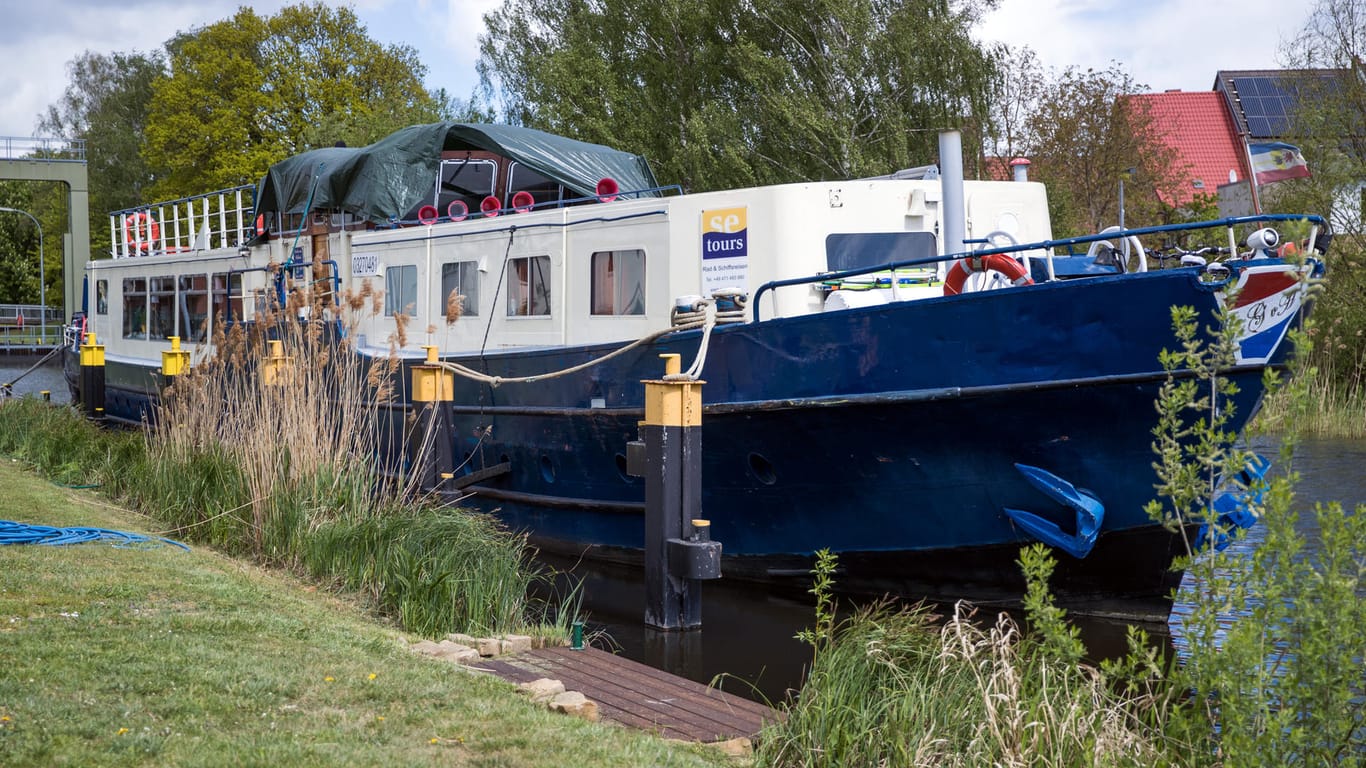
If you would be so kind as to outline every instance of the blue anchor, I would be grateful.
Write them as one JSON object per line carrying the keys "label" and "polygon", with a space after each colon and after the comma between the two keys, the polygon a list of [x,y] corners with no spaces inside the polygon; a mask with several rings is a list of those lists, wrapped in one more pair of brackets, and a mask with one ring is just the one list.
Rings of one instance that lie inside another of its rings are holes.
{"label": "blue anchor", "polygon": [[1079,559],[1085,558],[1093,547],[1104,519],[1104,505],[1099,499],[1088,491],[1080,490],[1069,482],[1045,470],[1017,463],[1015,467],[1031,485],[1056,502],[1075,512],[1076,520],[1075,533],[1064,532],[1057,524],[1036,514],[1018,509],[1005,508],[1004,512],[1013,522],[1027,533],[1040,541],[1062,550]]}

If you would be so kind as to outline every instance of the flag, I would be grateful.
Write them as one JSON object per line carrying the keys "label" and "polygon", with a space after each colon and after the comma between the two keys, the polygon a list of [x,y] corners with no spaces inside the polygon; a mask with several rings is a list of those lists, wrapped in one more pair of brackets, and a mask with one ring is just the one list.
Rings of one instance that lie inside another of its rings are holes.
{"label": "flag", "polygon": [[1248,144],[1248,149],[1255,181],[1259,186],[1287,179],[1311,176],[1306,161],[1298,148],[1292,145],[1280,142]]}

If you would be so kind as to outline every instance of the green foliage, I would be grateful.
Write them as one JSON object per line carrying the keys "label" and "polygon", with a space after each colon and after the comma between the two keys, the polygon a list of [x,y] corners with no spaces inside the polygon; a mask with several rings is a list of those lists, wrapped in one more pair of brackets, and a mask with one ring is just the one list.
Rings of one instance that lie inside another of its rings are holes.
{"label": "green foliage", "polygon": [[935,130],[985,120],[986,90],[995,62],[968,32],[983,11],[995,4],[987,0],[944,0],[908,4],[877,0],[763,0],[748,5],[614,0],[591,4],[568,0],[508,0],[487,16],[479,66],[487,97],[499,99],[504,119],[646,154],[660,178],[696,191],[758,184],[874,175],[928,162],[935,156]]}
{"label": "green foliage", "polygon": [[1134,168],[1125,184],[1126,225],[1159,223],[1163,212],[1162,196],[1170,196],[1180,182],[1181,173],[1174,150],[1166,145],[1143,99],[1125,97],[1144,88],[1117,64],[1103,70],[1067,68],[1060,74],[1032,87],[1039,94],[1020,131],[1019,150],[1031,159],[1030,177],[1049,186],[1051,220],[1055,236],[1074,236],[1094,233],[1118,222],[1118,182],[1128,169]]}
{"label": "green foliage", "polygon": [[168,43],[170,74],[153,82],[144,155],[165,165],[151,194],[166,199],[257,181],[271,163],[296,153],[342,141],[350,145],[365,145],[405,125],[436,120],[444,106],[421,86],[425,69],[410,46],[383,46],[371,39],[351,9],[313,2],[286,7],[273,17],[263,18],[247,7],[240,8],[234,17],[178,36]]}
{"label": "green foliage", "polygon": [[1066,621],[1066,611],[1057,606],[1048,587],[1048,582],[1056,565],[1049,549],[1040,542],[1021,548],[1019,563],[1026,580],[1027,588],[1023,604],[1033,644],[1045,658],[1070,666],[1078,664],[1084,657],[1085,649],[1081,641],[1079,628]]}
{"label": "green foliage", "polygon": [[141,152],[148,123],[148,108],[154,79],[164,76],[165,58],[160,52],[100,54],[88,51],[67,63],[69,81],[60,101],[48,107],[37,128],[42,135],[85,141],[89,184],[89,213],[92,255],[110,252],[112,247],[108,228],[99,224],[109,212],[129,208],[144,202],[144,195],[155,178],[157,165],[147,161]]}
{"label": "green foliage", "polygon": [[812,570],[813,584],[809,591],[816,599],[815,610],[815,626],[798,632],[795,638],[813,647],[813,652],[818,653],[822,647],[832,641],[836,614],[836,606],[833,594],[834,576],[838,566],[838,556],[824,548],[816,552],[816,561]]}

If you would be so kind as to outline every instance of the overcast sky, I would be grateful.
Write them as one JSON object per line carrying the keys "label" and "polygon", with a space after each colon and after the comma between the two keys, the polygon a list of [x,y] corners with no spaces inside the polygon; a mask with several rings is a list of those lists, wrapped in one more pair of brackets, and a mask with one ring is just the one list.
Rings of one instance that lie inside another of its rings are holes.
{"label": "overcast sky", "polygon": [[[1046,65],[1103,68],[1114,60],[1152,90],[1209,90],[1218,69],[1275,68],[1280,42],[1304,24],[1308,6],[1282,0],[1002,0],[1000,9],[989,16],[980,31],[980,38],[1033,47]],[[239,5],[252,5],[261,16],[272,15],[291,0],[0,0],[0,137],[32,137],[40,113],[60,98],[67,82],[66,63],[86,50],[102,53],[154,50],[176,33],[231,17]],[[477,35],[483,30],[482,15],[502,0],[355,0],[349,3],[357,12],[373,38],[385,43],[402,43],[415,47],[428,67],[427,87],[444,88],[454,96],[468,98],[476,82]]]}

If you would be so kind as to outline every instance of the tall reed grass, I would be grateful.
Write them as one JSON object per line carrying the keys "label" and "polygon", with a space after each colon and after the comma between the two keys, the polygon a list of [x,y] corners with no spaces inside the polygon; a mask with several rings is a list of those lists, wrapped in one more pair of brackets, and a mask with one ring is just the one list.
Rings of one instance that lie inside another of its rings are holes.
{"label": "tall reed grass", "polygon": [[143,434],[102,432],[72,411],[32,404],[4,405],[8,428],[0,438],[0,451],[24,457],[43,472],[66,483],[98,481],[121,500],[161,521],[167,534],[270,564],[305,571],[323,581],[359,592],[411,631],[433,636],[452,631],[479,633],[526,631],[544,635],[557,630],[543,623],[568,624],[577,603],[549,607],[529,600],[529,585],[541,576],[527,554],[524,537],[506,530],[490,517],[450,509],[414,491],[400,455],[383,467],[385,429],[412,429],[411,419],[398,425],[381,406],[393,396],[398,357],[366,360],[351,347],[360,313],[382,310],[382,294],[365,284],[356,292],[340,294],[336,306],[303,306],[295,299],[283,310],[217,334],[212,357],[195,361],[191,370],[166,387]]}

